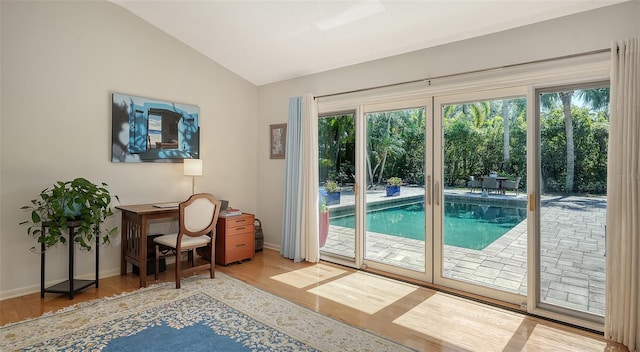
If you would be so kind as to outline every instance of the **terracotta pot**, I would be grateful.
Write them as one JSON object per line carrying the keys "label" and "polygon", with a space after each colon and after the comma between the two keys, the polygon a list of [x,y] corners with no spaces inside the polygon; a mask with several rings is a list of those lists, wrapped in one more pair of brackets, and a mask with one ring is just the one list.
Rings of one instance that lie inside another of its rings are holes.
{"label": "terracotta pot", "polygon": [[319,246],[322,247],[325,245],[328,236],[329,228],[329,212],[328,210],[324,212],[319,212]]}

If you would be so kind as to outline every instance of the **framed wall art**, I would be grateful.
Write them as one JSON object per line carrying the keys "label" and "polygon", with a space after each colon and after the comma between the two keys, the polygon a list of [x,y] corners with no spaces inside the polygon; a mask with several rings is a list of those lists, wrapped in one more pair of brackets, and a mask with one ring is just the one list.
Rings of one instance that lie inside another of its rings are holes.
{"label": "framed wall art", "polygon": [[284,159],[286,150],[286,130],[287,126],[285,122],[285,124],[278,124],[270,125],[270,159]]}
{"label": "framed wall art", "polygon": [[113,93],[112,98],[112,162],[181,162],[185,159],[199,159],[200,132],[199,123],[199,116],[200,110],[198,106],[162,101],[128,95]]}

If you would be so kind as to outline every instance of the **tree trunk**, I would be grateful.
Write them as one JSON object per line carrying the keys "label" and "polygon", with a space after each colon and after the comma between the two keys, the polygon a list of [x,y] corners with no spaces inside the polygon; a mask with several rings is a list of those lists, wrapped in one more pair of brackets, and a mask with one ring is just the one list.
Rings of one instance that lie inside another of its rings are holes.
{"label": "tree trunk", "polygon": [[509,126],[509,100],[503,100],[503,104],[502,108],[504,136],[503,141],[503,155],[504,159],[503,166],[503,171],[509,174],[510,170],[510,152],[509,147],[510,143]]}
{"label": "tree trunk", "polygon": [[380,171],[377,183],[377,185],[380,185],[382,182],[383,172],[386,162],[387,156],[387,152],[385,152],[381,163]]}
{"label": "tree trunk", "polygon": [[[389,145],[383,145],[383,151],[382,153],[383,157],[379,165],[381,165],[379,173],[377,185],[381,184],[383,176],[384,169],[389,148],[390,148]],[[391,122],[391,114],[387,114],[388,118],[387,119],[387,125],[386,134],[389,138],[391,129],[390,130]]]}
{"label": "tree trunk", "polygon": [[371,153],[367,152],[367,157],[366,161],[367,165],[367,170],[369,177],[368,176],[369,181],[369,185],[368,185],[367,189],[372,189],[373,187],[374,176],[371,165],[370,154]]}
{"label": "tree trunk", "polygon": [[574,189],[574,176],[575,154],[571,109],[571,99],[573,91],[559,93],[561,100],[562,100],[565,119],[566,145],[567,171],[566,177],[565,192],[570,194]]}
{"label": "tree trunk", "polygon": [[333,146],[334,147],[333,154],[333,161],[336,180],[335,181],[339,182],[338,178],[340,162],[339,158],[340,150],[340,145],[342,132],[341,129],[341,124],[338,124],[338,126],[333,136],[334,137],[334,141]]}

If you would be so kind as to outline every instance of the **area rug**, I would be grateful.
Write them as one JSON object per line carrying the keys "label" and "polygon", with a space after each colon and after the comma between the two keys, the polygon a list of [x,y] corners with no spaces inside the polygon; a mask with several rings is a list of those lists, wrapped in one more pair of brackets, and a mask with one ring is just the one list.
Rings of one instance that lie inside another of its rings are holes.
{"label": "area rug", "polygon": [[182,289],[175,289],[175,283],[164,283],[114,297],[81,303],[40,317],[0,327],[0,351],[22,350],[27,351],[214,351],[412,351],[406,347],[387,339],[319,314],[218,272],[212,281],[206,274],[183,280]]}

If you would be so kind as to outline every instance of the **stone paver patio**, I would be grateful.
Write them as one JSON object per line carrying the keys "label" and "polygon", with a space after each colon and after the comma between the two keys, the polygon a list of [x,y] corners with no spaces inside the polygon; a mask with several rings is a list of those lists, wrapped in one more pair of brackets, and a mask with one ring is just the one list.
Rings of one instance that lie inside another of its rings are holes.
{"label": "stone paver patio", "polygon": [[[542,202],[540,263],[541,273],[540,284],[542,302],[587,312],[598,315],[604,315],[605,270],[605,221],[606,197],[545,197]],[[523,295],[527,295],[527,220],[521,222],[484,249],[476,250],[444,245],[443,276]],[[368,232],[366,246],[367,259],[417,271],[424,271],[424,241]],[[354,229],[331,225],[326,245],[321,248],[322,252],[354,258]],[[444,192],[446,199],[464,197],[477,200],[481,195],[461,190]],[[367,203],[389,201],[383,191],[367,191]],[[491,199],[513,203],[515,199],[526,203],[526,195],[491,195]],[[424,194],[423,188],[403,187],[400,198],[415,197]],[[340,208],[353,204],[353,196],[343,192]]]}

